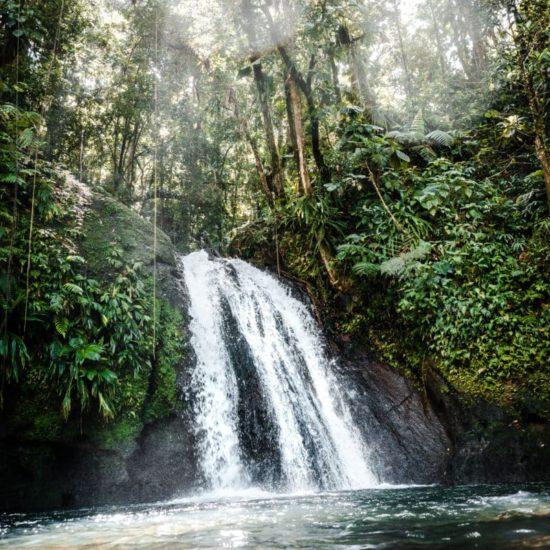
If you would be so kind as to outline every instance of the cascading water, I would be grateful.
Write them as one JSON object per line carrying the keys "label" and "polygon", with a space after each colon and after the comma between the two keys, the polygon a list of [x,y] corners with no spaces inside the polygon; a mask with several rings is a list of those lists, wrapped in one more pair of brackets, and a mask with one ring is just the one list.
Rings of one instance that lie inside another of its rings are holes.
{"label": "cascading water", "polygon": [[323,339],[307,306],[292,296],[290,290],[275,277],[240,260],[212,258],[203,250],[178,259],[190,297],[191,339],[197,361],[190,381],[195,403],[195,418],[202,472],[209,489],[239,489],[254,485],[290,491],[361,488],[376,485],[377,481],[368,464],[368,451],[347,407],[345,387],[335,373],[325,353]]}

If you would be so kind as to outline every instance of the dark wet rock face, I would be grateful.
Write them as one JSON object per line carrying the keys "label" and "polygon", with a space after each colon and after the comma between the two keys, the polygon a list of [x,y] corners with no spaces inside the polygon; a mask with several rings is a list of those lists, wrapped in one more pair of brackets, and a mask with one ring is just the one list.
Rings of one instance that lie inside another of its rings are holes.
{"label": "dark wet rock face", "polygon": [[229,305],[222,303],[225,331],[224,335],[231,363],[236,367],[236,375],[238,395],[237,409],[239,425],[239,442],[248,471],[254,484],[271,486],[275,485],[281,476],[281,462],[280,451],[277,444],[277,427],[268,408],[268,404],[262,391],[260,382],[249,347],[244,337],[239,330],[236,319],[232,315]]}
{"label": "dark wet rock face", "polygon": [[502,409],[484,402],[466,403],[444,383],[440,376],[433,372],[428,373],[425,386],[422,392],[394,369],[374,362],[365,355],[355,354],[342,361],[342,370],[351,375],[354,381],[356,394],[353,398],[353,411],[369,442],[372,452],[374,468],[379,472],[382,481],[393,483],[444,483],[467,484],[550,480],[550,426],[539,420],[519,420],[505,413]]}
{"label": "dark wet rock face", "polygon": [[9,454],[4,448],[0,452],[0,461],[2,488],[0,495],[0,510],[27,510],[132,503],[169,498],[177,494],[176,487],[182,490],[192,488],[196,480],[193,436],[187,429],[187,424],[181,417],[173,416],[162,421],[146,425],[133,444],[134,450],[127,454],[118,449],[107,449],[85,440],[54,444],[50,442],[38,443],[14,439],[1,441],[9,446]]}
{"label": "dark wet rock face", "polygon": [[538,419],[510,416],[497,407],[483,402],[468,406],[463,405],[455,398],[447,410],[447,416],[451,419],[449,428],[453,436],[454,451],[450,465],[450,478],[452,482],[463,484],[550,481],[550,425]]}
{"label": "dark wet rock face", "polygon": [[513,416],[497,406],[481,400],[470,402],[466,401],[445,384],[444,380],[431,370],[426,379],[426,395],[450,435],[453,445],[448,467],[448,480],[453,483],[464,484],[545,481],[550,480],[550,424],[526,411],[521,416]]}
{"label": "dark wet rock face", "polygon": [[448,465],[452,444],[445,427],[430,404],[425,402],[417,389],[394,369],[371,361],[365,357],[356,357],[342,361],[342,370],[350,375],[355,389],[352,395],[352,403],[353,413],[367,440],[372,453],[371,458],[374,470],[382,482],[397,483],[432,483],[444,481],[448,478]]}

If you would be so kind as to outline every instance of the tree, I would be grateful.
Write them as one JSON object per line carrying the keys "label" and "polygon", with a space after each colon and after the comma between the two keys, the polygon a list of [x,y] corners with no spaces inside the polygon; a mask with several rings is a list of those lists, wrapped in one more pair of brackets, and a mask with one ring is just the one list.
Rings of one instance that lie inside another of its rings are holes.
{"label": "tree", "polygon": [[514,34],[516,46],[517,65],[528,100],[534,127],[535,141],[535,151],[542,167],[549,210],[550,208],[550,147],[548,135],[549,113],[549,101],[550,91],[549,86],[550,68],[549,30],[547,22],[550,18],[550,5],[543,0],[522,0],[518,5],[514,5],[514,12],[517,28]]}

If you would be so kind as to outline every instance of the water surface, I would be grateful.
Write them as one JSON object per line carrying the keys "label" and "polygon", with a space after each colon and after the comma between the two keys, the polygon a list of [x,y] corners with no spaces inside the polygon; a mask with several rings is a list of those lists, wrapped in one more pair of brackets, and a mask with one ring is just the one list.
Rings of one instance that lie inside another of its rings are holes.
{"label": "water surface", "polygon": [[453,487],[418,487],[386,488],[301,495],[275,495],[252,490],[233,496],[214,495],[175,500],[170,502],[122,507],[108,507],[38,514],[0,514],[0,548],[76,549],[81,548],[153,548],[263,548],[351,548],[355,549],[376,548],[550,548],[550,484]]}

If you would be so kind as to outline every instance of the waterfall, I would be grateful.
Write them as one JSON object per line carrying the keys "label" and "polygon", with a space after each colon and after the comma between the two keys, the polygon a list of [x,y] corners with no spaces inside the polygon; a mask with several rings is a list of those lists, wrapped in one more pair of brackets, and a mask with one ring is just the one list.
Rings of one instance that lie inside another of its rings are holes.
{"label": "waterfall", "polygon": [[349,412],[346,387],[327,356],[322,335],[307,306],[291,295],[291,289],[274,276],[240,260],[212,258],[204,250],[178,258],[189,295],[191,344],[195,350],[196,362],[189,383],[192,394],[201,468],[208,489],[237,489],[257,485],[273,490],[300,491],[328,489],[349,489],[373,486],[378,482],[369,466],[367,447]]}

